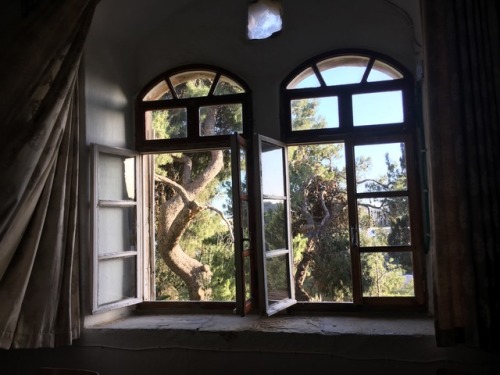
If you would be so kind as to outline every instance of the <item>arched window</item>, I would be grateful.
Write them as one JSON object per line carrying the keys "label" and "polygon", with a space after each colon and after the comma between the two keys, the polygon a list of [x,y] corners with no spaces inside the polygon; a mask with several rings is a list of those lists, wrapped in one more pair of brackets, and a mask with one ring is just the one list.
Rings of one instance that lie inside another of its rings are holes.
{"label": "arched window", "polygon": [[163,74],[151,81],[139,94],[136,107],[136,148],[140,151],[147,151],[167,149],[173,145],[177,148],[185,146],[190,147],[195,143],[205,144],[208,142],[221,145],[228,145],[228,136],[233,133],[250,134],[250,92],[247,86],[243,81],[222,69],[209,66],[199,65],[179,68]]}
{"label": "arched window", "polygon": [[342,51],[316,57],[299,66],[283,82],[281,87],[282,123],[283,138],[288,147],[289,172],[292,207],[292,230],[295,258],[295,279],[296,297],[298,301],[350,302],[356,305],[394,305],[421,306],[424,302],[423,292],[421,211],[417,169],[415,119],[413,104],[413,78],[405,68],[389,58],[366,51]]}
{"label": "arched window", "polygon": [[249,235],[248,212],[250,207],[247,189],[247,155],[243,135],[248,137],[251,133],[250,91],[242,80],[219,68],[198,65],[184,67],[164,73],[152,81],[139,93],[136,103],[136,150],[132,151],[93,145],[93,194],[92,199],[94,254],[94,312],[149,301],[172,301],[176,307],[194,304],[238,311],[242,314],[251,308],[255,289],[249,275],[253,251]]}

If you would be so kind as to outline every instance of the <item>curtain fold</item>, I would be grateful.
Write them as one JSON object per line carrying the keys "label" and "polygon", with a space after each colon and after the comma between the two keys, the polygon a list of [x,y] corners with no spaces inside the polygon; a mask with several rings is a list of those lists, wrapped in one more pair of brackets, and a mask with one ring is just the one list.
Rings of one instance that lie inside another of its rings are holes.
{"label": "curtain fold", "polygon": [[437,342],[441,347],[463,343],[473,346],[491,349],[499,349],[500,292],[499,288],[500,234],[500,48],[499,16],[500,6],[497,0],[421,0],[425,46],[425,81],[427,97],[426,132],[429,157],[429,176],[431,196],[431,243],[434,291],[434,310]]}
{"label": "curtain fold", "polygon": [[3,41],[6,58],[0,62],[2,73],[0,80],[0,117],[3,123],[0,129],[0,259],[0,339],[0,348],[28,348],[66,345],[79,336],[81,320],[79,313],[79,257],[77,236],[78,164],[79,104],[78,73],[84,43],[97,1],[49,1],[28,18]]}

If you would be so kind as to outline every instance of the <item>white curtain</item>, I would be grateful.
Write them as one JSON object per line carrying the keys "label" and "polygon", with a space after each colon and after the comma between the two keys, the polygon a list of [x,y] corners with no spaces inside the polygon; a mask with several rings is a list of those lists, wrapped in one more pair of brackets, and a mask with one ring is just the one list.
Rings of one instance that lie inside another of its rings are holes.
{"label": "white curtain", "polygon": [[26,18],[2,40],[2,58],[0,62],[0,166],[0,348],[28,348],[67,345],[79,336],[80,330],[78,233],[77,228],[79,104],[78,72],[84,43],[97,1],[93,0],[68,1],[54,0],[47,2]]}

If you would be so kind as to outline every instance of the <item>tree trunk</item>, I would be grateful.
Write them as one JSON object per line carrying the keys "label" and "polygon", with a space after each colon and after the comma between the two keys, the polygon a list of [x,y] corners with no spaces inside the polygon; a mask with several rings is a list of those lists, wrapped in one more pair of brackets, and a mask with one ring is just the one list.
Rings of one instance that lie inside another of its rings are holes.
{"label": "tree trunk", "polygon": [[315,250],[315,238],[310,238],[307,243],[307,247],[302,256],[302,258],[298,264],[295,275],[295,296],[298,301],[308,301],[312,298],[305,290],[303,285],[307,276],[307,270],[312,260],[314,250]]}
{"label": "tree trunk", "polygon": [[[183,163],[182,181],[180,184],[166,178],[160,180],[173,188],[176,194],[160,205],[157,220],[157,248],[162,258],[169,268],[184,281],[188,289],[190,300],[202,300],[210,297],[211,291],[208,287],[212,276],[209,266],[202,263],[185,253],[179,243],[188,226],[204,208],[197,203],[196,199],[223,168],[223,153],[219,149],[211,152],[211,161],[204,170],[195,180],[191,180],[191,170],[192,166],[191,159],[185,155],[176,159]],[[206,116],[203,127],[205,132],[212,133],[215,126],[216,109]]]}

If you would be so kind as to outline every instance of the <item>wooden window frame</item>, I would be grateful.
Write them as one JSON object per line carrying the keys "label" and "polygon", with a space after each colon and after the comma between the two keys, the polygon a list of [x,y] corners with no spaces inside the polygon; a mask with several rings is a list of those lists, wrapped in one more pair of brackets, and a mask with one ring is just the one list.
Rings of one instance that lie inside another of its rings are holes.
{"label": "wooden window frame", "polygon": [[[373,251],[389,252],[403,249],[387,247],[380,249],[353,247],[351,235],[351,246],[353,289],[353,303],[316,302],[299,302],[290,308],[290,312],[369,311],[426,311],[427,307],[424,267],[424,246],[422,222],[422,210],[420,188],[418,146],[413,78],[410,72],[403,66],[391,58],[370,51],[349,49],[325,53],[308,60],[292,71],[283,81],[280,88],[281,129],[284,142],[289,145],[323,144],[341,142],[345,143],[347,177],[348,181],[349,211],[349,227],[357,225],[356,200],[364,194],[356,193],[353,151],[355,145],[395,142],[404,142],[406,150],[408,187],[405,192],[389,193],[384,195],[407,195],[409,198],[411,245],[402,251],[412,251],[415,292],[415,297],[362,297],[360,254]],[[358,94],[383,92],[401,90],[404,119],[402,123],[354,126],[353,121],[352,96]],[[297,99],[322,98],[320,97],[338,96],[339,118],[339,127],[296,131],[292,130],[291,109],[291,101]],[[322,78],[317,67],[318,63],[330,57],[357,56],[370,59],[365,72],[359,83],[328,86]],[[401,73],[402,77],[386,81],[368,82],[367,77],[375,61],[379,61]],[[308,88],[287,88],[294,79],[309,67],[317,77],[320,86]]]}

